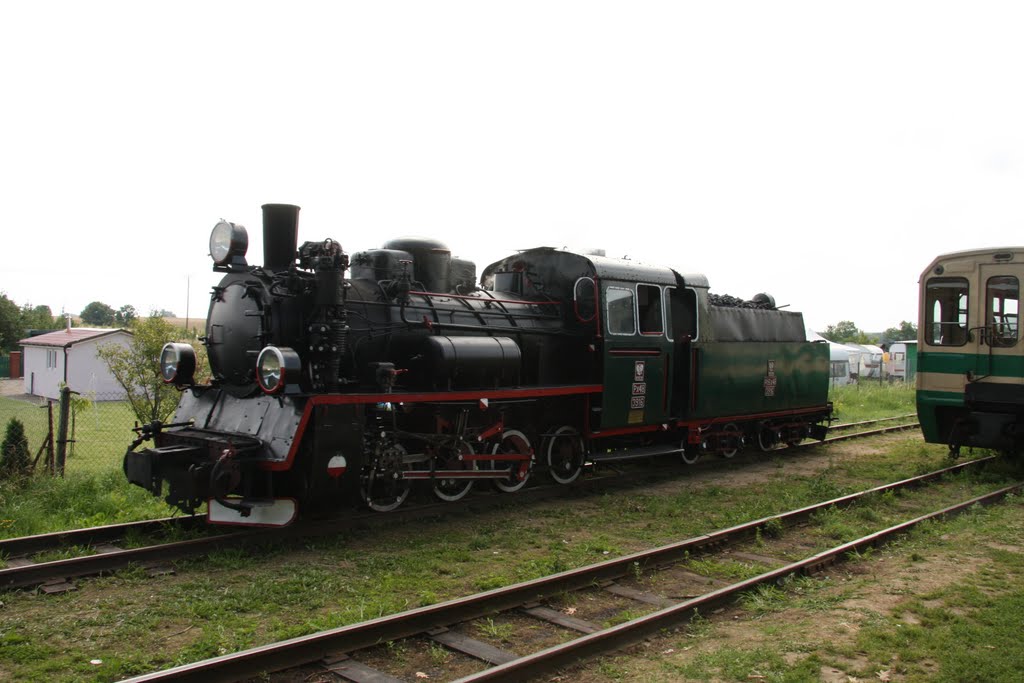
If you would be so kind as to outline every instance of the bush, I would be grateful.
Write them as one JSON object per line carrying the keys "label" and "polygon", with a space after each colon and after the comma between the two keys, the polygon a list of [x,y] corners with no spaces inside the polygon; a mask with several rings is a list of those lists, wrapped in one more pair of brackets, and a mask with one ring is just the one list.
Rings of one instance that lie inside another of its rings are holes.
{"label": "bush", "polygon": [[22,422],[16,418],[12,418],[8,423],[5,436],[0,449],[0,478],[11,479],[25,476],[29,473],[30,465],[30,456],[28,442]]}

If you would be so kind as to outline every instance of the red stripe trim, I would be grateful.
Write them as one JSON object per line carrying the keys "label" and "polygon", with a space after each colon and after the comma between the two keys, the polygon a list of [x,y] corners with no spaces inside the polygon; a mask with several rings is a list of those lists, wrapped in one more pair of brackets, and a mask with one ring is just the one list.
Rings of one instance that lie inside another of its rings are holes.
{"label": "red stripe trim", "polygon": [[603,390],[603,385],[576,385],[559,387],[541,387],[518,389],[507,389],[490,391],[432,392],[377,394],[333,394],[312,396],[307,401],[286,459],[282,461],[261,463],[260,468],[267,471],[284,471],[290,469],[309,423],[314,407],[321,405],[350,405],[389,402],[411,403],[416,402],[446,402],[477,401],[484,397],[492,400],[509,399],[521,399],[594,394],[600,394]]}
{"label": "red stripe trim", "polygon": [[487,298],[476,296],[461,295],[445,293],[437,293],[421,291],[410,291],[409,295],[418,295],[426,297],[445,298],[460,300],[465,300],[478,301],[486,303],[495,303],[525,305],[559,305],[563,302],[557,301],[510,300],[493,298]]}
{"label": "red stripe trim", "polygon": [[[738,415],[691,420],[679,420],[671,423],[673,427],[681,429],[685,428],[706,427],[716,424],[739,421],[747,421],[759,419],[804,415],[823,412],[827,410],[827,406],[820,406],[811,408],[765,413]],[[647,433],[661,430],[661,424],[626,427],[588,432],[587,436],[593,438],[601,438],[621,435]]]}
{"label": "red stripe trim", "polygon": [[622,356],[658,356],[662,353],[660,350],[638,349],[615,349],[609,351],[609,355]]}

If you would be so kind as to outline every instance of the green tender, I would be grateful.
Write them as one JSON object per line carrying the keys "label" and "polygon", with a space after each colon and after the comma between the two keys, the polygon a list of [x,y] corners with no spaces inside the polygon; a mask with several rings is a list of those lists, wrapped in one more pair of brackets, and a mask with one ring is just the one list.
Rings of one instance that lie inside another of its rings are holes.
{"label": "green tender", "polygon": [[[766,342],[721,342],[698,347],[696,410],[690,414],[694,417],[708,417],[755,414],[822,406],[827,402],[829,379],[829,345],[817,343]],[[769,361],[774,361],[774,391],[770,390],[772,383],[769,373]]]}

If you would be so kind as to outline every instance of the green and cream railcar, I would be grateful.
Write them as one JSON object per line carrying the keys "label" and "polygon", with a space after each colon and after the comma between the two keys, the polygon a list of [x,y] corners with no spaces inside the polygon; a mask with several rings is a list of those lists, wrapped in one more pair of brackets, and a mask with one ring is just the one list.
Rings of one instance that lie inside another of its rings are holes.
{"label": "green and cream railcar", "polygon": [[1018,453],[1024,441],[1024,363],[1019,326],[1020,283],[1024,278],[1024,246],[963,251],[938,256],[925,270],[920,279],[917,396],[918,415],[926,442],[947,444],[954,455],[963,446],[989,448]]}

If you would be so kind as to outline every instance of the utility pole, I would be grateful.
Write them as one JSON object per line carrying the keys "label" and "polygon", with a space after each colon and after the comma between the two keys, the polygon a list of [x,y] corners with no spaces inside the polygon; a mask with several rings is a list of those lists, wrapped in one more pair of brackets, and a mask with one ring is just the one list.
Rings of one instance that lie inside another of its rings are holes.
{"label": "utility pole", "polygon": [[189,314],[190,292],[190,276],[187,276],[186,297],[186,326],[185,324],[186,334],[189,330]]}

